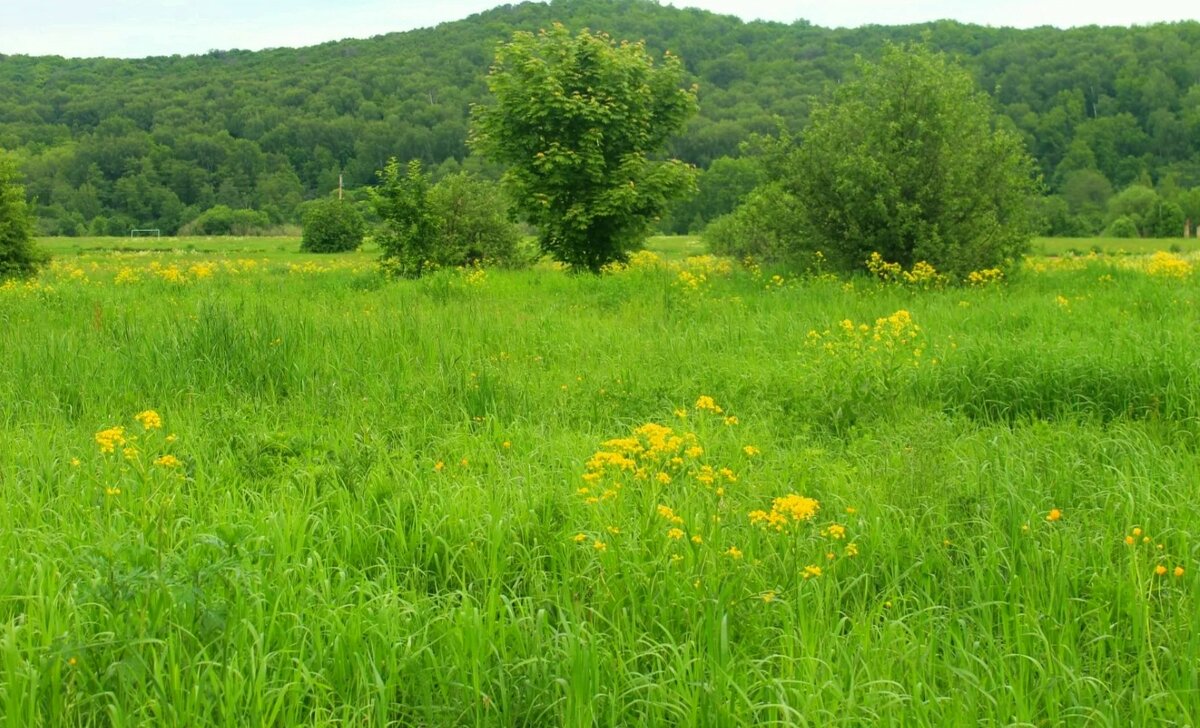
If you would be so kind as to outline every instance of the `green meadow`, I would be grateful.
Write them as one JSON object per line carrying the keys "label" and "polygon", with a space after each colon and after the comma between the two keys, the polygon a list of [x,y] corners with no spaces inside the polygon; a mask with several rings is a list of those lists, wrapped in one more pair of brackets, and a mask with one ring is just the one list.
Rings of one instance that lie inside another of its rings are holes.
{"label": "green meadow", "polygon": [[42,726],[1195,725],[1200,718],[1200,500],[1200,273],[1191,254],[1124,254],[1047,241],[1012,279],[965,286],[792,275],[703,256],[694,238],[659,238],[627,268],[593,278],[554,270],[445,270],[413,282],[381,278],[369,250],[343,256],[299,255],[293,239],[51,239],[55,262],[34,281],[0,285],[0,725]]}

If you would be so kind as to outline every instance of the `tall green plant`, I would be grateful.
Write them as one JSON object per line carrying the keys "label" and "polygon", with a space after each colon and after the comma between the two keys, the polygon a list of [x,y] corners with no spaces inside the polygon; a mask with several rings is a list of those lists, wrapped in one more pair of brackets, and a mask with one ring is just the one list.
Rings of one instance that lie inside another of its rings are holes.
{"label": "tall green plant", "polygon": [[24,187],[18,183],[18,173],[14,163],[0,155],[0,278],[15,276],[26,276],[34,273],[44,260],[44,256],[37,251],[33,244],[34,230],[34,217],[25,199]]}
{"label": "tall green plant", "polygon": [[694,170],[679,161],[654,161],[653,156],[697,109],[695,88],[683,88],[684,68],[677,57],[667,54],[657,67],[642,43],[617,43],[607,35],[583,31],[574,37],[562,24],[535,34],[521,31],[499,50],[487,81],[495,102],[474,109],[473,143],[478,149],[509,168],[504,177],[520,214],[539,229],[538,240],[542,250],[576,270],[599,271],[606,263],[621,261],[644,240],[651,223],[663,213],[670,199],[694,186]]}

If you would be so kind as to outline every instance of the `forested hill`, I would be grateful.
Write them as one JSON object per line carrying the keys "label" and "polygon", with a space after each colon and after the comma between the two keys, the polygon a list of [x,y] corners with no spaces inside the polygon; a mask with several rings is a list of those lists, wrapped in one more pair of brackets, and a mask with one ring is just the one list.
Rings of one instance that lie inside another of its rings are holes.
{"label": "forested hill", "polygon": [[299,202],[334,189],[340,172],[350,187],[367,185],[389,157],[418,158],[443,171],[464,164],[469,105],[486,97],[484,78],[496,46],[517,29],[537,29],[558,20],[573,29],[588,27],[680,54],[701,87],[701,112],[673,144],[672,154],[705,168],[720,157],[737,155],[740,142],[753,132],[774,132],[778,116],[791,128],[803,127],[812,96],[850,71],[856,54],[873,59],[886,41],[922,40],[959,58],[994,97],[997,109],[1024,133],[1053,191],[1061,191],[1071,171],[1088,170],[1090,183],[1120,188],[1137,181],[1185,188],[1200,185],[1200,22],[1133,28],[995,29],[945,22],[914,26],[830,30],[806,24],[744,23],[733,17],[660,6],[648,0],[572,0],[502,7],[435,28],[301,48],[126,60],[0,56],[0,147],[17,154],[46,234],[123,233],[135,225],[174,231],[214,205],[261,210],[274,222],[294,220]]}

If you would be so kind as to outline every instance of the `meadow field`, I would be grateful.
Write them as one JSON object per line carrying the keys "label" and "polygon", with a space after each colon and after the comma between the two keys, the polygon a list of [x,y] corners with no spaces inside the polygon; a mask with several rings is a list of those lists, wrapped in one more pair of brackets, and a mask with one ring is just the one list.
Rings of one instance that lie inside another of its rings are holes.
{"label": "meadow field", "polygon": [[377,274],[371,251],[335,256],[298,255],[294,240],[48,240],[56,261],[34,281],[0,284],[0,725],[17,726],[877,725],[1194,726],[1200,719],[1200,455],[1200,271],[1193,253],[1032,257],[1010,281],[983,276],[972,285],[788,275],[705,256],[694,239],[658,239],[627,268],[594,278],[551,270],[444,270],[417,281],[391,281]]}

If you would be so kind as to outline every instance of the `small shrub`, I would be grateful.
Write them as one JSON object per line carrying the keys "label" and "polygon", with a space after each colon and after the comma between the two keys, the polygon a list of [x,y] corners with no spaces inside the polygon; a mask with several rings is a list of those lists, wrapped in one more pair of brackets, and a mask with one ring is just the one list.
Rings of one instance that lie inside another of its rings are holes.
{"label": "small shrub", "polygon": [[1105,236],[1113,238],[1135,238],[1139,237],[1139,232],[1136,224],[1129,216],[1119,216],[1108,227],[1105,232]]}
{"label": "small shrub", "polygon": [[34,247],[34,217],[25,199],[24,189],[17,181],[17,171],[14,164],[0,157],[0,278],[32,275],[45,261],[45,256]]}
{"label": "small shrub", "polygon": [[306,206],[302,216],[303,229],[300,250],[317,253],[331,253],[352,251],[361,246],[365,232],[365,224],[361,215],[352,204],[331,197],[313,201]]}

